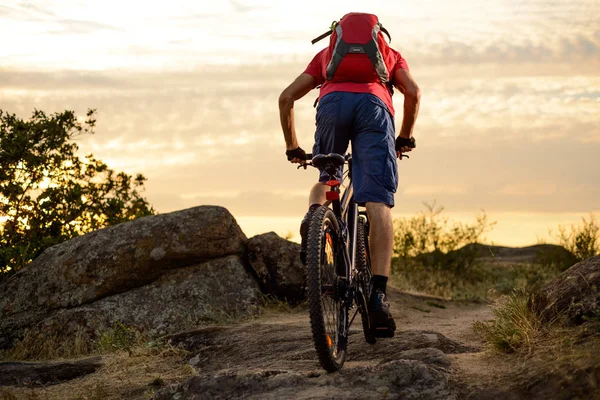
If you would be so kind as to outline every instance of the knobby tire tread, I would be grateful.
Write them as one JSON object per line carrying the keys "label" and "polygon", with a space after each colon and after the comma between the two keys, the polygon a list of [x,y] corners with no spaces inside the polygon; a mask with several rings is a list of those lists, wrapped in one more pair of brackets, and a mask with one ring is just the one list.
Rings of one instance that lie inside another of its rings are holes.
{"label": "knobby tire tread", "polygon": [[327,372],[334,372],[342,368],[345,360],[346,352],[346,348],[338,348],[338,356],[334,358],[329,349],[326,337],[326,330],[323,312],[323,307],[321,297],[321,260],[323,241],[322,242],[324,223],[328,219],[334,227],[338,236],[339,234],[339,227],[335,216],[332,210],[326,206],[322,206],[313,212],[310,223],[307,238],[307,292],[309,303],[309,308],[311,328],[315,347],[321,365]]}
{"label": "knobby tire tread", "polygon": [[361,276],[361,280],[359,284],[362,285],[363,295],[365,296],[363,304],[359,304],[360,309],[360,313],[365,340],[370,344],[375,344],[377,340],[375,336],[371,332],[367,308],[367,304],[370,296],[370,280],[371,276],[370,265],[368,257],[368,248],[366,226],[364,219],[359,216],[357,223],[357,229],[356,258],[355,262],[357,271]]}

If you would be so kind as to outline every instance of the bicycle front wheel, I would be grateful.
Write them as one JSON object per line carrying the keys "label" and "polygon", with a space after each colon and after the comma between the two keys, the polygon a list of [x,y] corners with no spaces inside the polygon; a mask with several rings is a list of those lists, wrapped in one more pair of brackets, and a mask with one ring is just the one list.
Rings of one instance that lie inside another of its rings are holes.
{"label": "bicycle front wheel", "polygon": [[337,371],[342,367],[345,360],[348,330],[348,311],[347,304],[344,298],[346,294],[346,282],[343,264],[343,255],[338,244],[341,239],[339,225],[333,212],[329,207],[321,206],[312,215],[307,238],[307,292],[309,303],[311,329],[316,350],[322,367],[329,372]]}

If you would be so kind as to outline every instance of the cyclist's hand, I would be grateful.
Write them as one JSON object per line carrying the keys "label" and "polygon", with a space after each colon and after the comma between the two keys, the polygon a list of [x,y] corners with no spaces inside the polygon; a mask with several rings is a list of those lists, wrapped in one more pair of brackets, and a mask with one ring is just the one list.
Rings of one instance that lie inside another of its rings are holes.
{"label": "cyclist's hand", "polygon": [[287,160],[293,163],[306,164],[307,160],[306,154],[304,150],[300,147],[298,147],[295,149],[286,151]]}
{"label": "cyclist's hand", "polygon": [[399,137],[396,140],[395,144],[396,154],[398,158],[402,159],[402,154],[405,153],[412,151],[412,149],[416,148],[416,143],[414,137],[409,138]]}

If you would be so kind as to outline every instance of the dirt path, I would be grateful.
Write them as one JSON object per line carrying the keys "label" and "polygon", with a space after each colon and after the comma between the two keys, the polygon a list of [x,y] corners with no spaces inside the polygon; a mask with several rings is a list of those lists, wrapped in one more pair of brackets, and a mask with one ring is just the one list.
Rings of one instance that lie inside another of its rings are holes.
{"label": "dirt path", "polygon": [[[37,399],[149,399],[156,388],[160,389],[153,399],[413,399],[417,400],[458,399],[484,399],[478,396],[482,388],[493,386],[494,380],[510,366],[497,364],[502,360],[492,359],[482,350],[483,344],[472,328],[472,322],[491,318],[489,307],[484,304],[445,301],[431,297],[409,294],[390,289],[389,297],[398,328],[394,339],[380,339],[374,346],[365,343],[359,319],[355,321],[350,332],[347,360],[342,370],[329,375],[319,365],[312,340],[307,309],[299,310],[290,313],[272,312],[254,321],[240,325],[207,327],[173,336],[171,343],[184,346],[190,353],[183,359],[177,354],[116,354],[104,359],[106,366],[93,374],[57,385],[31,389],[9,388],[11,395],[4,395],[0,387],[0,399],[28,398]],[[170,382],[181,382],[171,386],[163,387]]]}
{"label": "dirt path", "polygon": [[254,322],[234,327],[205,328],[173,337],[174,342],[185,346],[194,355],[189,362],[197,368],[199,375],[182,385],[166,389],[157,394],[156,399],[235,398],[278,399],[286,398],[303,399],[394,399],[444,399],[465,398],[483,382],[493,379],[496,368],[489,368],[490,361],[482,350],[483,343],[472,330],[472,322],[491,318],[489,308],[483,304],[444,301],[430,297],[407,294],[392,289],[389,295],[398,328],[395,338],[381,339],[372,347],[364,341],[359,322],[351,327],[347,360],[342,371],[332,374],[325,373],[319,365],[313,345],[307,312],[270,316]]}

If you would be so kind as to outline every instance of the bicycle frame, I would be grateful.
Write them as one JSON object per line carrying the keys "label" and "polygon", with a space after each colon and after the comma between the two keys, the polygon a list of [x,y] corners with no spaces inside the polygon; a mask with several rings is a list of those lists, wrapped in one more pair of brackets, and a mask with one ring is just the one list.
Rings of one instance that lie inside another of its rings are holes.
{"label": "bicycle frame", "polygon": [[[343,242],[347,245],[342,248],[345,274],[347,282],[347,289],[350,290],[354,288],[354,282],[356,270],[355,266],[356,258],[357,222],[359,214],[358,206],[354,201],[354,193],[352,183],[352,156],[346,156],[348,167],[348,185],[342,194],[340,200],[340,187],[344,180],[343,178],[339,185],[330,186],[330,192],[336,192],[337,195],[330,196],[334,198],[329,201],[340,225]],[[352,302],[354,296],[345,297]]]}
{"label": "bicycle frame", "polygon": [[[356,316],[360,313],[366,342],[373,345],[376,341],[371,329],[367,303],[370,291],[371,276],[368,246],[368,217],[364,222],[360,217],[366,214],[355,201],[352,180],[352,155],[331,154],[307,157],[312,163],[303,163],[300,167],[310,165],[320,169],[329,179],[325,184],[329,187],[324,205],[314,209],[308,234],[302,239],[307,241],[307,290],[310,306],[311,327],[316,348],[321,364],[327,371],[332,372],[340,369],[344,363],[348,342],[349,330]],[[340,171],[348,163],[347,173],[338,178]],[[352,316],[350,309],[355,309]]]}

